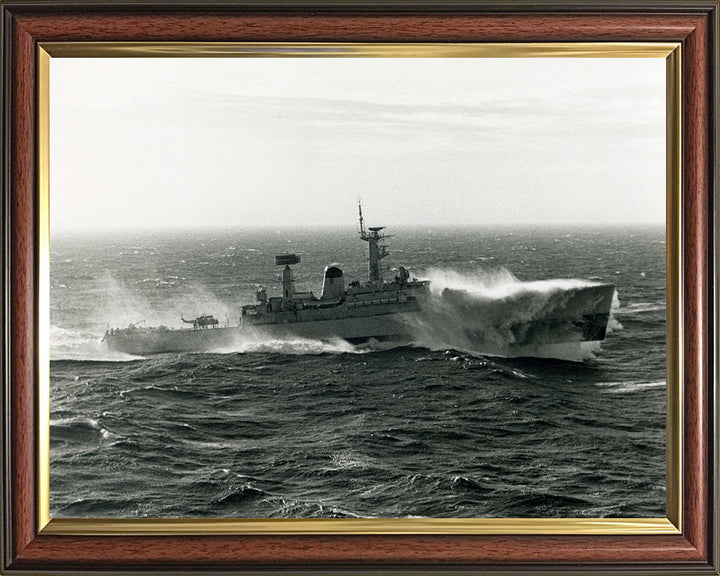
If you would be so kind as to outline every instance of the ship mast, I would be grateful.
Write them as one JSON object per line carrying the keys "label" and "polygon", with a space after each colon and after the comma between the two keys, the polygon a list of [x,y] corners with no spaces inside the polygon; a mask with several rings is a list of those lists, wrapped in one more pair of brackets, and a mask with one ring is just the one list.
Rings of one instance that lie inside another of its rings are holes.
{"label": "ship mast", "polygon": [[380,260],[388,255],[385,245],[381,243],[385,240],[385,236],[379,233],[385,227],[369,227],[369,234],[365,228],[361,205],[358,201],[359,213],[360,239],[364,241],[368,242],[368,280],[370,285],[375,286],[382,286],[383,282],[380,264]]}

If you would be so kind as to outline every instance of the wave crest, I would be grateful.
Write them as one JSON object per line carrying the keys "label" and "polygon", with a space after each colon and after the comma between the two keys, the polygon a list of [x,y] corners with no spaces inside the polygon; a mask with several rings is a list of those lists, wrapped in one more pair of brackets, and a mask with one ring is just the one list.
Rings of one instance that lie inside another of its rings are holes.
{"label": "wave crest", "polygon": [[469,352],[507,357],[530,356],[556,358],[575,361],[591,358],[601,349],[599,343],[583,341],[576,328],[577,323],[584,321],[577,303],[585,297],[579,293],[586,288],[600,285],[596,282],[577,279],[559,279],[524,282],[502,267],[462,274],[454,270],[428,269],[424,276],[431,281],[431,294],[428,304],[416,320],[415,332],[418,344],[433,349],[452,348]]}

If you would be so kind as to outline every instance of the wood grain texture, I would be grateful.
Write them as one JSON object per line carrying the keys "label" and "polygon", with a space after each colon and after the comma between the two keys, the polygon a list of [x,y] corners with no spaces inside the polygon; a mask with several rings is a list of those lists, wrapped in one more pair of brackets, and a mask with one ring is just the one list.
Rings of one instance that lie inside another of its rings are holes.
{"label": "wood grain texture", "polygon": [[12,78],[12,102],[13,118],[11,183],[11,239],[10,254],[11,342],[10,375],[12,421],[11,455],[14,475],[11,479],[13,495],[12,522],[13,549],[16,556],[35,538],[35,402],[34,387],[35,377],[34,346],[36,325],[34,308],[35,296],[35,122],[34,109],[35,71],[34,66],[35,48],[32,36],[15,28],[13,36],[13,49],[16,64]]}
{"label": "wood grain texture", "polygon": [[[554,572],[584,570],[598,573],[623,563],[635,571],[681,570],[686,573],[709,573],[708,541],[715,533],[710,523],[711,494],[708,489],[710,454],[708,448],[710,413],[708,403],[710,379],[708,332],[712,301],[708,299],[709,211],[714,177],[710,136],[712,81],[710,55],[710,16],[701,10],[642,13],[519,13],[487,14],[480,11],[461,13],[314,13],[293,11],[286,14],[244,10],[112,10],[106,7],[91,11],[69,9],[57,13],[34,6],[13,12],[12,175],[11,197],[12,383],[12,487],[13,568],[18,570],[107,569],[128,567],[205,569],[276,568],[306,570],[364,568],[428,570],[442,568],[477,569],[503,563],[506,572],[555,564]],[[35,199],[35,42],[78,40],[251,41],[373,41],[396,42],[431,41],[683,41],[684,167],[683,194],[685,354],[684,529],[683,536],[346,536],[82,537],[35,535],[35,362],[34,335],[36,330],[35,297],[36,204]]]}
{"label": "wood grain texture", "polygon": [[683,63],[683,104],[684,108],[683,123],[683,204],[684,272],[685,324],[684,337],[685,361],[684,376],[687,389],[685,400],[685,498],[683,503],[684,535],[703,555],[707,554],[708,490],[707,482],[708,466],[708,377],[708,323],[712,321],[708,313],[708,272],[707,268],[709,203],[711,192],[709,185],[708,130],[709,115],[708,102],[708,77],[711,72],[707,65],[708,36],[707,25],[703,20],[685,41]]}
{"label": "wood grain texture", "polygon": [[263,537],[259,536],[231,537],[110,537],[41,537],[22,553],[21,565],[32,567],[57,566],[66,561],[70,549],[74,565],[88,567],[113,565],[123,560],[155,566],[204,564],[215,568],[232,565],[351,565],[404,565],[506,563],[618,562],[629,563],[639,561],[689,564],[702,561],[702,556],[680,536],[601,537],[521,536],[326,536]]}
{"label": "wood grain texture", "polygon": [[700,19],[697,15],[674,16],[663,14],[644,14],[641,18],[628,14],[584,15],[560,14],[464,14],[363,15],[323,14],[292,14],[285,16],[263,13],[243,14],[218,12],[200,15],[189,13],[164,15],[137,13],[100,14],[36,15],[18,15],[18,25],[25,28],[39,41],[126,40],[204,41],[370,41],[383,42],[452,41],[456,42],[551,41],[644,41],[681,40],[696,28]]}

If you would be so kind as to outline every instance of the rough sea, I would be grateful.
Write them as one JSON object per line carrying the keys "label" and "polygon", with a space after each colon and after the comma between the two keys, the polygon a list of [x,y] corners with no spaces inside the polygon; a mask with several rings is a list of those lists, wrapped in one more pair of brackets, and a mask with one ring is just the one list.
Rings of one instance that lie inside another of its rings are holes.
{"label": "rough sea", "polygon": [[[608,336],[601,344],[569,344],[538,352],[550,357],[510,358],[487,354],[459,338],[463,313],[433,316],[434,325],[411,346],[351,345],[342,341],[243,339],[230,348],[209,353],[167,354],[142,358],[109,352],[101,340],[106,329],[144,321],[143,326],[181,327],[180,318],[208,314],[235,325],[241,305],[253,302],[258,284],[277,294],[280,270],[274,266],[274,255],[294,251],[303,260],[295,268],[297,288],[319,293],[325,264],[340,263],[348,280],[366,280],[366,246],[353,228],[146,232],[53,234],[51,241],[50,512],[55,517],[665,517],[665,234],[662,226],[392,229],[385,266],[405,266],[419,279],[431,279],[433,289],[469,290],[487,310],[520,287],[539,303],[570,279],[612,282],[617,290]],[[525,298],[514,316],[533,314]]]}

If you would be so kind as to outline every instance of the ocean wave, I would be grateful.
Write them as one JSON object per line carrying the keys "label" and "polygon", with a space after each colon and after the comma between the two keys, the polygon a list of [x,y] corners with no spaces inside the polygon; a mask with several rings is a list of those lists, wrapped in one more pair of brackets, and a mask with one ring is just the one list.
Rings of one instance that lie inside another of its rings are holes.
{"label": "ocean wave", "polygon": [[416,317],[409,320],[418,345],[432,349],[453,348],[475,354],[508,357],[539,357],[578,361],[592,358],[601,349],[598,345],[588,346],[577,328],[578,324],[586,322],[585,314],[587,298],[604,298],[602,291],[590,292],[585,290],[600,283],[578,279],[560,279],[525,282],[519,281],[508,269],[496,267],[489,270],[479,270],[470,274],[463,274],[451,269],[428,269],[423,276],[430,280],[431,293],[427,303]]}
{"label": "ocean wave", "polygon": [[[462,363],[466,370],[487,370],[489,358],[505,358],[510,359],[533,358],[579,363],[594,359],[603,351],[602,343],[598,341],[572,342],[549,344],[541,344],[526,346],[514,346],[511,351],[500,352],[496,351],[478,351],[471,348],[458,348],[455,352],[473,360]],[[442,350],[443,346],[433,347],[426,344],[416,343],[417,347],[430,349],[434,351]],[[526,379],[527,375],[519,371],[514,376],[520,379]],[[418,361],[429,361],[431,358],[423,358]],[[431,361],[440,361],[435,358]]]}
{"label": "ocean wave", "polygon": [[139,359],[140,357],[127,354],[120,352],[110,351],[98,335],[99,331],[65,328],[51,325],[49,334],[50,356],[51,361],[62,360],[126,362]]}
{"label": "ocean wave", "polygon": [[259,331],[244,336],[238,336],[230,346],[224,346],[211,350],[212,353],[226,354],[235,353],[266,353],[286,355],[311,355],[334,354],[362,354],[373,350],[367,346],[356,346],[344,340],[337,338],[326,340],[291,337],[285,338],[276,338],[264,335]]}
{"label": "ocean wave", "polygon": [[604,382],[598,383],[595,385],[605,388],[608,393],[620,394],[638,392],[649,389],[664,388],[666,387],[666,380],[660,381],[640,381],[618,382]]}
{"label": "ocean wave", "polygon": [[113,441],[121,438],[116,434],[101,426],[97,420],[87,417],[77,417],[73,418],[50,419],[50,437],[52,442],[64,441],[67,442],[82,443],[106,441]]}
{"label": "ocean wave", "polygon": [[564,516],[564,509],[568,508],[576,510],[584,506],[590,506],[591,502],[583,498],[545,491],[535,491],[533,492],[517,491],[512,490],[505,498],[507,502],[507,510],[518,509],[525,511],[530,510],[534,512],[529,516],[539,516],[548,513],[552,516]]}
{"label": "ocean wave", "polygon": [[57,517],[65,517],[69,518],[78,517],[117,517],[120,515],[116,511],[135,504],[130,498],[125,499],[118,497],[112,499],[105,496],[99,496],[97,497],[81,497],[60,507],[53,515]]}
{"label": "ocean wave", "polygon": [[621,306],[617,290],[615,290],[611,306],[610,313],[607,326],[606,334],[610,334],[617,331],[623,330],[624,328],[617,318],[617,312],[620,310]]}
{"label": "ocean wave", "polygon": [[268,497],[271,495],[261,489],[255,488],[248,484],[245,484],[217,498],[210,504],[213,506],[224,506],[241,504],[245,504]]}
{"label": "ocean wave", "polygon": [[476,492],[485,493],[494,489],[482,482],[465,476],[454,476],[451,480],[451,485],[453,490],[465,490],[471,492]]}
{"label": "ocean wave", "polygon": [[619,308],[614,312],[621,315],[627,315],[642,314],[652,312],[664,312],[666,309],[666,304],[663,302],[635,302]]}
{"label": "ocean wave", "polygon": [[335,453],[330,456],[330,464],[319,469],[324,472],[334,472],[339,471],[365,469],[369,468],[371,464],[369,458],[361,455],[353,451],[345,451]]}
{"label": "ocean wave", "polygon": [[318,501],[308,501],[297,499],[293,499],[287,500],[283,499],[280,507],[271,514],[271,517],[290,518],[367,518],[372,517],[367,515],[361,515],[336,505],[323,503]]}

